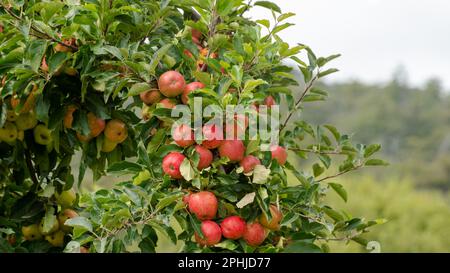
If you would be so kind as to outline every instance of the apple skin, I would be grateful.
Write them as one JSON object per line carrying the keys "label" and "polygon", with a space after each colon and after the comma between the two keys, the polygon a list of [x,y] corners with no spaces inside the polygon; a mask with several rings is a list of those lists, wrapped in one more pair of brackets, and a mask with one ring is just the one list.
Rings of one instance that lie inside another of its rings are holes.
{"label": "apple skin", "polygon": [[105,128],[104,133],[105,137],[114,142],[121,143],[127,139],[128,135],[128,133],[126,125],[123,121],[117,119],[113,119],[109,121],[108,121]]}
{"label": "apple skin", "polygon": [[65,224],[66,220],[74,218],[79,216],[78,213],[71,209],[64,209],[58,216],[58,220],[59,226],[61,230],[68,233],[72,231],[72,227],[70,226],[66,226]]}
{"label": "apple skin", "polygon": [[80,253],[89,253],[89,248],[82,246],[80,248]]}
{"label": "apple skin", "polygon": [[151,105],[158,102],[162,99],[162,94],[156,89],[153,89],[140,93],[140,99],[147,105]]}
{"label": "apple skin", "polygon": [[205,86],[203,83],[199,82],[193,82],[188,84],[184,87],[183,92],[181,96],[181,100],[183,103],[184,104],[188,104],[188,99],[189,101],[188,95],[189,93],[194,91],[198,89],[204,88]]}
{"label": "apple skin", "polygon": [[222,128],[221,128],[215,124],[207,124],[202,127],[203,136],[204,140],[202,142],[202,146],[208,149],[213,149],[219,147],[223,141],[223,133]]}
{"label": "apple skin", "polygon": [[18,116],[15,112],[16,111],[10,110],[7,111],[6,120],[12,122],[16,121],[16,120]]}
{"label": "apple skin", "polygon": [[62,247],[64,244],[64,238],[65,234],[64,232],[60,230],[52,234],[46,235],[45,238],[53,247]]}
{"label": "apple skin", "polygon": [[191,213],[194,213],[199,220],[210,220],[215,218],[217,212],[218,206],[218,202],[216,196],[212,192],[206,191],[202,191],[200,192],[191,194],[189,198],[189,209]]}
{"label": "apple skin", "polygon": [[270,108],[274,105],[276,105],[276,102],[273,96],[269,96],[265,98],[264,103],[268,108]]}
{"label": "apple skin", "polygon": [[242,160],[243,160],[245,152],[245,147],[242,141],[240,140],[224,140],[218,149],[221,157],[228,157],[231,162],[238,162]]}
{"label": "apple skin", "polygon": [[280,165],[284,165],[286,163],[288,155],[286,149],[282,147],[277,145],[273,145],[270,149],[271,150],[272,158],[273,159],[275,159]]}
{"label": "apple skin", "polygon": [[114,142],[105,137],[103,140],[101,151],[107,153],[111,152],[117,147],[118,143],[116,142]]}
{"label": "apple skin", "polygon": [[243,169],[244,174],[245,173],[249,173],[254,170],[255,166],[260,165],[261,165],[261,161],[257,157],[252,155],[247,155],[249,156],[245,156],[240,162],[240,165]]}
{"label": "apple skin", "polygon": [[51,143],[53,141],[51,133],[51,130],[46,127],[45,125],[41,124],[35,127],[33,131],[34,137],[35,142],[41,145],[47,145]]}
{"label": "apple skin", "polygon": [[64,191],[60,193],[60,194],[56,192],[55,194],[56,202],[64,208],[71,207],[72,207],[76,199],[76,193],[72,190],[67,190],[69,191]]}
{"label": "apple skin", "polygon": [[73,113],[77,110],[76,106],[72,105],[69,105],[67,108],[63,121],[64,128],[68,129],[72,128],[73,120]]}
{"label": "apple skin", "polygon": [[18,130],[22,130],[22,131],[31,129],[35,127],[37,125],[38,121],[34,113],[33,112],[29,112],[27,113],[23,113],[18,116],[15,122]]}
{"label": "apple skin", "polygon": [[33,224],[31,225],[22,227],[22,233],[25,240],[30,241],[38,240],[42,239],[42,235],[39,231],[39,227],[38,224]]}
{"label": "apple skin", "polygon": [[97,117],[94,113],[90,112],[87,115],[88,124],[90,129],[90,136],[92,136],[94,138],[101,134],[105,128],[105,121],[102,119]]}
{"label": "apple skin", "polygon": [[169,175],[171,178],[176,179],[182,179],[183,177],[180,171],[180,167],[185,157],[184,155],[178,152],[171,152],[165,156],[162,162],[162,166],[164,173]]}
{"label": "apple skin", "polygon": [[173,131],[173,135],[172,136],[177,145],[184,148],[188,147],[194,144],[195,142],[194,137],[194,133],[189,125],[185,124],[180,124],[180,125],[176,127]]}
{"label": "apple skin", "polygon": [[176,71],[171,70],[173,71],[168,71],[164,73],[159,77],[158,82],[159,89],[162,94],[167,97],[175,97],[181,94],[182,93],[185,86],[185,81],[183,75]]}
{"label": "apple skin", "polygon": [[0,140],[3,141],[11,143],[16,141],[14,140],[16,140],[18,136],[18,132],[17,128],[15,124],[11,122],[6,122],[3,128],[0,128]]}
{"label": "apple skin", "polygon": [[90,134],[86,136],[81,134],[80,132],[76,132],[76,135],[77,139],[81,141],[82,142],[88,142],[94,138],[90,135]]}
{"label": "apple skin", "polygon": [[43,231],[43,227],[44,219],[42,219],[39,226],[39,232],[43,235],[48,235],[55,232],[59,229],[59,222],[56,220],[54,223],[54,224],[49,231],[45,232]]}
{"label": "apple skin", "polygon": [[262,213],[260,217],[260,221],[261,225],[262,225],[268,229],[274,231],[276,231],[280,229],[280,220],[281,222],[283,216],[280,210],[275,205],[271,205],[270,207],[271,219],[269,223],[268,219],[264,213]]}
{"label": "apple skin", "polygon": [[244,139],[245,137],[245,132],[249,125],[249,119],[247,115],[237,114],[236,113],[232,122],[228,121],[225,127],[225,138],[230,140],[237,139]]}
{"label": "apple skin", "polygon": [[206,148],[201,145],[196,145],[195,148],[196,151],[199,155],[199,162],[197,168],[199,170],[201,170],[210,166],[213,160],[213,154],[210,150]]}
{"label": "apple skin", "polygon": [[201,238],[199,234],[195,233],[195,239],[198,244],[202,246],[212,246],[220,242],[222,235],[221,229],[219,225],[216,223],[212,221],[208,220],[201,222],[201,230],[203,234],[204,238]]}
{"label": "apple skin", "polygon": [[220,226],[221,226],[223,236],[228,239],[236,240],[240,238],[244,235],[246,228],[246,222],[241,217],[237,216],[230,216],[225,218],[222,222]]}
{"label": "apple skin", "polygon": [[159,102],[159,105],[163,108],[165,108],[172,109],[176,107],[176,102],[174,100],[167,98],[163,99]]}
{"label": "apple skin", "polygon": [[264,241],[266,237],[266,231],[262,225],[257,222],[252,222],[254,223],[248,223],[246,227],[246,230],[243,236],[243,238],[248,245],[255,247],[261,245]]}

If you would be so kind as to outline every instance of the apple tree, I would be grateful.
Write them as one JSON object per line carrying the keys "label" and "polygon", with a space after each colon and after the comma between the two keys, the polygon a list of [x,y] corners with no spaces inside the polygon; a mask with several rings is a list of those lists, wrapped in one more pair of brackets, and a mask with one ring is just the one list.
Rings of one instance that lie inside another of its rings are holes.
{"label": "apple tree", "polygon": [[[282,40],[279,33],[293,25],[289,22],[295,14],[282,12],[276,4],[268,1],[218,0],[85,0],[37,1],[4,0],[0,9],[0,152],[0,251],[10,252],[154,252],[162,237],[180,245],[181,252],[327,252],[329,240],[352,241],[367,245],[363,235],[371,226],[379,224],[384,220],[368,221],[327,205],[324,201],[325,194],[337,194],[347,201],[347,191],[334,178],[367,166],[386,165],[384,161],[372,157],[381,146],[352,143],[351,136],[341,133],[332,125],[314,126],[300,116],[304,104],[326,100],[327,92],[315,86],[318,81],[338,70],[326,66],[339,55],[318,58],[309,46],[301,44],[292,46]],[[187,109],[212,107],[223,112],[238,105],[245,107],[244,118],[228,120],[218,125],[207,123],[213,118],[206,116],[194,117],[181,126],[173,114],[182,105]],[[266,113],[274,113],[282,109],[277,128],[280,142],[261,149],[266,139],[261,135],[249,137],[248,116],[253,115],[258,121]],[[90,192],[83,190],[83,181],[106,177],[118,176],[121,181],[111,188]],[[272,20],[251,20],[247,12],[256,6],[267,9]],[[230,127],[244,134],[244,139],[222,139],[214,134],[227,132]],[[84,175],[89,168],[93,177]],[[200,122],[203,126],[196,128],[194,122]],[[73,169],[74,161],[80,168]]]}

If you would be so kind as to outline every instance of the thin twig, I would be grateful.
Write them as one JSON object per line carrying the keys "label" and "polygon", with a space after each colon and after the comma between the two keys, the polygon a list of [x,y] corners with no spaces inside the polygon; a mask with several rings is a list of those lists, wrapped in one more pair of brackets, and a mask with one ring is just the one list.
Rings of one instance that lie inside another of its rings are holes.
{"label": "thin twig", "polygon": [[36,171],[32,163],[31,155],[28,149],[24,149],[25,159],[30,175],[30,177],[33,182],[35,188],[37,189],[39,182],[36,176]]}
{"label": "thin twig", "polygon": [[289,150],[294,151],[305,152],[309,153],[322,154],[329,154],[338,155],[342,155],[346,154],[344,152],[339,150],[327,151],[321,151],[312,149],[296,148],[289,148]]}
{"label": "thin twig", "polygon": [[318,180],[316,181],[318,182],[322,182],[322,181],[334,178],[349,172],[352,171],[358,170],[360,168],[364,166],[364,163],[361,163],[357,165],[350,169],[336,173],[336,174],[325,177]]}

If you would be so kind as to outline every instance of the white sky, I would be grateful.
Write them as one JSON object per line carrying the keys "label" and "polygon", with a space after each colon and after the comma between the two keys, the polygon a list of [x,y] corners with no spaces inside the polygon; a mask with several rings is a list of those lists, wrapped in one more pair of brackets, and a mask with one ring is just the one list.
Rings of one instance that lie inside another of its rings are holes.
{"label": "white sky", "polygon": [[[320,56],[325,56],[340,52],[343,56],[331,64],[341,70],[335,74],[329,77],[340,81],[351,78],[374,82],[385,81],[390,79],[394,70],[401,65],[407,70],[409,82],[414,85],[422,85],[429,77],[440,77],[446,89],[450,89],[450,0],[295,0],[272,0],[285,12],[293,12],[298,15],[287,20],[296,25],[282,32],[280,36],[292,45],[300,42],[308,45]],[[270,12],[266,9],[257,7],[253,9],[250,14],[254,19],[271,18]]]}

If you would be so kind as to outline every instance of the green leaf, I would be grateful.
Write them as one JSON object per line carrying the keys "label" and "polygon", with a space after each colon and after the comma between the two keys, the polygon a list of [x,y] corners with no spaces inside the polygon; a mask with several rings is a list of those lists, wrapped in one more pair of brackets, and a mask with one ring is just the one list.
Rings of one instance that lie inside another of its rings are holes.
{"label": "green leaf", "polygon": [[338,72],[340,70],[333,68],[331,68],[329,69],[319,73],[318,77],[321,78],[326,76],[330,74]]}
{"label": "green leaf", "polygon": [[181,193],[176,193],[178,194],[171,195],[163,198],[159,200],[158,204],[156,205],[156,209],[159,210],[160,210],[170,205],[180,198],[183,194]]}
{"label": "green leaf", "polygon": [[150,62],[149,70],[148,72],[153,75],[155,74],[155,72],[156,68],[163,57],[165,55],[166,55],[169,50],[172,46],[172,44],[165,44],[165,45],[161,47],[158,51],[156,51],[152,57],[151,64]]}
{"label": "green leaf", "polygon": [[287,245],[283,251],[285,253],[322,253],[322,252],[321,248],[314,244],[309,242],[301,241],[294,241]]}
{"label": "green leaf", "polygon": [[137,173],[143,170],[144,169],[142,165],[135,163],[127,161],[123,161],[119,162],[116,162],[110,165],[108,169],[108,172],[116,174],[123,175],[121,174]]}
{"label": "green leaf", "polygon": [[320,164],[316,163],[313,166],[313,172],[315,177],[316,177],[322,174],[324,171],[325,170]]}
{"label": "green leaf", "polygon": [[31,42],[28,46],[24,57],[24,62],[30,66],[33,71],[37,72],[41,64],[42,59],[45,53],[45,51],[47,47],[47,40],[37,39]]}
{"label": "green leaf", "polygon": [[272,2],[268,1],[258,1],[253,4],[256,6],[260,6],[271,10],[276,12],[281,13],[281,8],[280,10],[279,6]]}
{"label": "green leaf", "polygon": [[389,164],[389,163],[384,161],[380,159],[369,159],[371,160],[367,160],[365,163],[366,166],[388,166]]}
{"label": "green leaf", "polygon": [[147,83],[137,83],[133,85],[132,85],[130,89],[129,88],[128,96],[134,96],[138,95],[143,92],[150,90],[152,87]]}
{"label": "green leaf", "polygon": [[347,193],[343,186],[341,184],[335,183],[329,183],[329,185],[346,203],[347,201]]}
{"label": "green leaf", "polygon": [[256,165],[253,172],[253,178],[252,183],[257,184],[265,184],[267,181],[270,175],[270,169],[267,168],[263,165]]}
{"label": "green leaf", "polygon": [[246,194],[237,204],[236,202],[236,207],[241,209],[242,208],[249,204],[253,203],[256,195],[256,193],[254,192]]}
{"label": "green leaf", "polygon": [[107,45],[105,45],[103,49],[112,55],[120,60],[123,60],[124,58],[119,48],[113,46]]}
{"label": "green leaf", "polygon": [[272,30],[272,35],[282,31],[283,30],[291,26],[296,25],[291,23],[286,23],[281,25],[280,25],[276,27]]}
{"label": "green leaf", "polygon": [[185,158],[180,166],[180,172],[183,177],[186,181],[191,181],[194,177],[195,173],[188,158]]}
{"label": "green leaf", "polygon": [[259,19],[261,20],[256,20],[256,23],[258,23],[266,27],[266,28],[270,28],[270,21],[266,19]]}
{"label": "green leaf", "polygon": [[66,220],[65,225],[73,227],[76,227],[85,229],[87,231],[92,232],[93,230],[92,224],[91,223],[87,218],[80,216]]}
{"label": "green leaf", "polygon": [[58,221],[57,217],[54,215],[55,211],[56,210],[52,207],[51,207],[49,208],[48,208],[45,215],[43,219],[43,225],[42,230],[44,233],[48,233],[54,226]]}
{"label": "green leaf", "polygon": [[58,52],[53,55],[47,60],[49,69],[49,73],[52,74],[59,70],[63,65],[66,60],[67,60],[68,54],[64,52]]}
{"label": "green leaf", "polygon": [[236,84],[236,85],[240,87],[242,82],[243,72],[242,67],[235,65],[232,67],[231,76],[233,80]]}
{"label": "green leaf", "polygon": [[322,210],[331,218],[336,221],[343,221],[344,219],[344,217],[338,212],[328,207],[323,207]]}
{"label": "green leaf", "polygon": [[296,15],[295,13],[289,12],[287,13],[282,14],[278,17],[277,21],[278,19],[278,22],[280,22],[289,18]]}
{"label": "green leaf", "polygon": [[225,240],[213,246],[215,247],[225,249],[232,251],[236,249],[238,246],[238,244],[231,240]]}
{"label": "green leaf", "polygon": [[252,80],[254,79],[250,80],[247,80],[245,83],[244,88],[242,92],[242,93],[251,92],[256,88],[261,85],[266,84],[267,84],[267,82],[261,79]]}
{"label": "green leaf", "polygon": [[369,157],[381,149],[381,145],[377,144],[372,144],[368,146],[367,146],[364,152],[364,158],[368,158]]}

